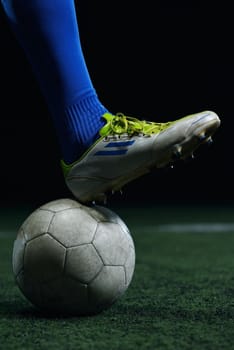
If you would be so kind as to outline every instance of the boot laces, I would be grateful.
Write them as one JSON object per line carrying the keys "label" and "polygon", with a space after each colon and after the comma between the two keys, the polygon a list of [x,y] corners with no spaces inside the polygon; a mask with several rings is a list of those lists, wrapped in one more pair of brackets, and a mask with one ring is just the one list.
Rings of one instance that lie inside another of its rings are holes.
{"label": "boot laces", "polygon": [[160,132],[169,126],[171,122],[164,123],[160,123],[150,122],[143,120],[142,121],[132,117],[127,116],[121,113],[114,115],[107,113],[106,112],[103,116],[104,119],[106,119],[106,123],[100,131],[100,136],[105,136],[117,134],[118,135],[123,134],[127,134],[131,136],[138,134],[147,135],[151,135]]}

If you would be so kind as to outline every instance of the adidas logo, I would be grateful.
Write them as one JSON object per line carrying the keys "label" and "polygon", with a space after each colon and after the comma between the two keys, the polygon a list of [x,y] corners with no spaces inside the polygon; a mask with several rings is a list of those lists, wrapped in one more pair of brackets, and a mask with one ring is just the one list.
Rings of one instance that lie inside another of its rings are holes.
{"label": "adidas logo", "polygon": [[130,147],[134,144],[135,140],[127,140],[129,141],[110,142],[104,146],[105,149],[98,151],[93,155],[97,156],[108,156],[123,155],[127,153],[129,148]]}

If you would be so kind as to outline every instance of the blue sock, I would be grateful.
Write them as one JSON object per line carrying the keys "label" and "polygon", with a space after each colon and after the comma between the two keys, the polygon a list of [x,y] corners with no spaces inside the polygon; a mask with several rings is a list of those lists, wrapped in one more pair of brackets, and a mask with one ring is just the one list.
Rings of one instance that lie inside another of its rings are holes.
{"label": "blue sock", "polygon": [[70,163],[78,159],[81,154],[98,138],[98,132],[104,123],[101,117],[107,110],[100,102],[92,83],[86,64],[81,47],[74,0],[1,0],[4,9],[10,24],[18,40],[23,47],[47,102],[52,118],[61,149],[62,157],[66,163]]}

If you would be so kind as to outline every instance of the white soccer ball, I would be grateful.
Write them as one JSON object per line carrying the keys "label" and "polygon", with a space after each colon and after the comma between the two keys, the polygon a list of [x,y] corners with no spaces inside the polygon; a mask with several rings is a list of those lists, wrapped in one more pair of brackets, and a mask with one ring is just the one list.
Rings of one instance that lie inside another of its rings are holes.
{"label": "white soccer ball", "polygon": [[14,277],[19,288],[25,297],[33,304],[44,311],[57,313],[82,315],[95,314],[109,307],[120,297],[125,293],[132,279],[135,267],[135,251],[133,239],[126,225],[120,217],[112,211],[103,206],[95,206],[91,207],[83,205],[73,199],[59,199],[41,206],[29,215],[19,229],[13,248],[13,255],[12,260]]}

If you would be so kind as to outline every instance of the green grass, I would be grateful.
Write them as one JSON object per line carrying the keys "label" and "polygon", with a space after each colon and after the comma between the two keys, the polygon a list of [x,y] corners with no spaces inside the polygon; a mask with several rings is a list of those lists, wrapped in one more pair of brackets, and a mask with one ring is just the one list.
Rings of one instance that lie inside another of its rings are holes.
{"label": "green grass", "polygon": [[19,222],[25,218],[26,212],[14,214],[15,220],[10,220],[11,215],[2,219],[2,226],[0,238],[0,350],[54,349],[99,350],[133,349],[168,350],[207,350],[232,350],[234,342],[234,232],[181,232],[183,233],[156,231],[159,225],[178,222],[234,222],[232,215],[232,208],[163,208],[114,209],[128,225],[134,238],[136,251],[136,263],[134,276],[131,284],[123,297],[107,310],[95,316],[62,318],[45,316],[36,310],[21,294],[13,279],[11,261],[13,242]]}

